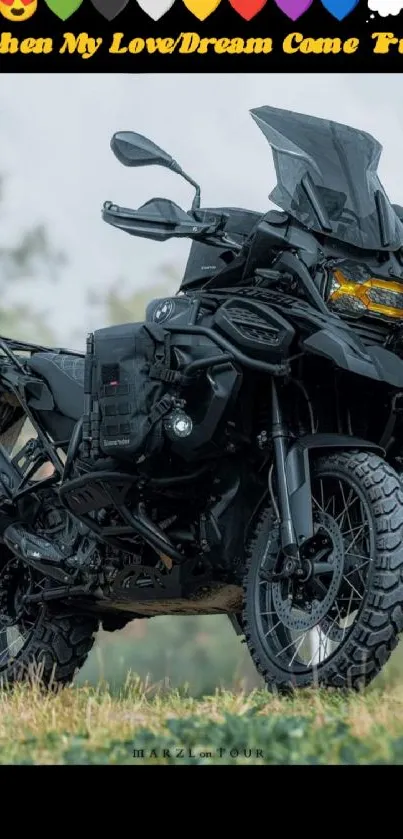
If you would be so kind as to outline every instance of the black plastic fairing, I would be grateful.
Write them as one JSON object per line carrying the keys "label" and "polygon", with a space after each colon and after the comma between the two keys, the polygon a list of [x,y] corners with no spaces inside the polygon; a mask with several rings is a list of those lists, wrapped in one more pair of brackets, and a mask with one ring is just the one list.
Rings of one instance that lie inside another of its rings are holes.
{"label": "black plastic fairing", "polygon": [[403,361],[391,352],[379,346],[366,346],[364,350],[360,348],[360,343],[355,343],[353,338],[335,330],[321,329],[302,341],[302,346],[305,351],[328,359],[340,368],[364,377],[388,384],[398,389],[403,388]]}

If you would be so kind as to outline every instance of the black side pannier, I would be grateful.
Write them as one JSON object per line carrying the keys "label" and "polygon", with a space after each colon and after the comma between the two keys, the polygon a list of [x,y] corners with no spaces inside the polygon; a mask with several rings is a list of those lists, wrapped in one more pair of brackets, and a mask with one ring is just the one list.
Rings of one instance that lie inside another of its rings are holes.
{"label": "black side pannier", "polygon": [[136,458],[158,453],[164,443],[163,420],[175,405],[175,397],[185,378],[177,371],[171,369],[171,356],[170,333],[158,324],[141,322],[109,327],[95,331],[87,340],[85,387],[85,406],[83,433],[83,455],[93,459],[102,454],[116,458]]}

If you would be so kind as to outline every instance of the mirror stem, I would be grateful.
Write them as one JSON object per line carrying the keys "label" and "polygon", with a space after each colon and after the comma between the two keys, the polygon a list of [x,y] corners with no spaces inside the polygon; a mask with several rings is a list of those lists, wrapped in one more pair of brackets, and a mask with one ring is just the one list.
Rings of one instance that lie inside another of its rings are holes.
{"label": "mirror stem", "polygon": [[195,188],[196,192],[192,203],[191,210],[194,211],[200,208],[201,198],[201,189],[199,184],[198,184],[179,167],[176,169],[177,164],[175,163],[174,167],[171,167],[176,171],[188,182]]}
{"label": "mirror stem", "polygon": [[201,200],[201,190],[199,185],[194,182],[191,182],[195,187],[196,192],[191,206],[191,210],[194,211],[199,209],[200,208]]}

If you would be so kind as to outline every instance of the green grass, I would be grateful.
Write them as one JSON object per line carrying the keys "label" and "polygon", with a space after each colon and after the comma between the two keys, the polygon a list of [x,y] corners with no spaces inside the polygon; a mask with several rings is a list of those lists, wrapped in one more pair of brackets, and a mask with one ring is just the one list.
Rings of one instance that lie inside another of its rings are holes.
{"label": "green grass", "polygon": [[132,677],[118,695],[111,694],[106,686],[95,688],[87,686],[70,687],[57,695],[43,695],[37,687],[26,687],[0,694],[0,764],[245,764],[349,764],[388,763],[403,764],[403,687],[371,690],[366,694],[345,697],[337,693],[308,690],[286,698],[273,697],[261,690],[249,694],[221,692],[199,699],[190,698],[184,691],[156,691]]}

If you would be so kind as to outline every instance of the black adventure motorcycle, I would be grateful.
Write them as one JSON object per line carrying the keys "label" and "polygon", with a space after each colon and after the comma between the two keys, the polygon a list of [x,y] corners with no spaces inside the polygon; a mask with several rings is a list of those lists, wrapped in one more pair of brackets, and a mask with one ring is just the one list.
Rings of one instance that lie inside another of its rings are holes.
{"label": "black adventure motorcycle", "polygon": [[[190,212],[164,198],[154,198],[136,211],[105,202],[103,220],[130,234],[162,241],[175,236],[194,240],[179,294],[149,303],[144,322],[100,329],[89,335],[85,355],[6,339],[0,339],[0,533],[2,542],[0,576],[0,677],[5,684],[28,678],[35,667],[46,685],[68,683],[87,656],[100,621],[107,631],[122,628],[129,620],[159,615],[228,614],[270,689],[317,683],[358,689],[370,682],[386,662],[403,628],[403,494],[399,477],[403,379],[401,318],[403,314],[403,210],[391,205],[376,174],[381,147],[371,136],[343,125],[264,106],[250,112],[272,147],[278,183],[270,198],[282,209],[261,214],[233,208],[200,209],[200,188],[171,157],[146,138],[131,132],[115,133],[110,147],[124,166],[164,165],[185,178],[197,190]],[[27,443],[19,442],[26,421],[35,429]]]}

